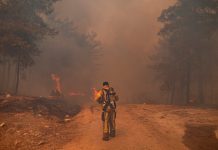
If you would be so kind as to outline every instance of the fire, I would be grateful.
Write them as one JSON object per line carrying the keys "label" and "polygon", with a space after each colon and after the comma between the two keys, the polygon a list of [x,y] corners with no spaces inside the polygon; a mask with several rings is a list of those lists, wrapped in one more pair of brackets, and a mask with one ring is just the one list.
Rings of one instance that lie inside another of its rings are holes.
{"label": "fire", "polygon": [[57,74],[51,74],[51,77],[52,79],[55,83],[55,90],[56,90],[60,93],[62,93],[61,87],[60,78]]}
{"label": "fire", "polygon": [[101,90],[97,91],[99,90],[96,90],[96,88],[93,88],[93,94],[94,100],[98,100],[101,96],[102,95],[102,91]]}

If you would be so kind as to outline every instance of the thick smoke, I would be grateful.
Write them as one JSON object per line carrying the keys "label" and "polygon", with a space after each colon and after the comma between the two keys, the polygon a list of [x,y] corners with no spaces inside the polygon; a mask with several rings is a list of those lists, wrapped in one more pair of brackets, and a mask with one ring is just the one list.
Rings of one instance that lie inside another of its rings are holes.
{"label": "thick smoke", "polygon": [[[157,33],[161,26],[157,21],[157,18],[160,14],[162,10],[173,4],[174,0],[109,0],[111,1],[94,0],[90,1],[86,0],[64,0],[56,4],[56,13],[59,18],[68,18],[73,21],[80,31],[84,33],[95,31],[97,35],[96,39],[102,43],[102,48],[100,55],[97,59],[98,63],[98,69],[93,76],[89,77],[93,79],[93,87],[100,88],[102,81],[108,80],[115,88],[119,93],[122,101],[131,101],[140,100],[140,97],[154,100],[157,99],[157,94],[158,92],[155,83],[150,74],[151,71],[146,67],[149,63],[149,57],[158,41]],[[83,82],[74,84],[79,87],[82,85],[76,85]],[[65,45],[64,43],[60,42],[60,45]],[[72,82],[78,79],[73,79]],[[57,52],[58,53],[62,53],[61,51]],[[65,56],[69,58],[69,55]],[[70,72],[65,72],[66,74]],[[56,54],[54,53],[50,55]]]}
{"label": "thick smoke", "polygon": [[121,94],[121,99],[133,101],[141,96],[151,99],[155,99],[156,94],[154,82],[150,76],[147,66],[149,60],[149,56],[158,40],[157,33],[161,25],[157,22],[157,18],[160,14],[162,10],[166,8],[174,2],[174,0],[118,0],[106,1],[96,0],[92,1],[82,0],[66,0],[57,5],[57,9],[61,17],[70,17],[79,26],[81,30],[89,31],[94,30],[98,35],[98,39],[103,43],[103,54],[99,60],[100,68],[97,73],[95,86],[99,86],[103,80],[109,80]]}
{"label": "thick smoke", "polygon": [[27,93],[33,95],[41,95],[45,96],[49,94],[51,90],[55,88],[55,84],[51,77],[52,74],[55,74],[60,77],[61,89],[64,93],[64,95],[68,96],[72,93],[83,93],[88,95],[92,82],[91,78],[90,78],[95,70],[95,61],[94,59],[99,46],[98,42],[94,40],[96,34],[86,34],[80,31],[75,27],[73,23],[67,20],[61,20],[51,17],[51,19],[47,19],[50,25],[59,33],[52,37],[46,37],[40,45],[41,55],[36,60],[35,66],[28,70],[26,79],[21,85],[22,93]]}

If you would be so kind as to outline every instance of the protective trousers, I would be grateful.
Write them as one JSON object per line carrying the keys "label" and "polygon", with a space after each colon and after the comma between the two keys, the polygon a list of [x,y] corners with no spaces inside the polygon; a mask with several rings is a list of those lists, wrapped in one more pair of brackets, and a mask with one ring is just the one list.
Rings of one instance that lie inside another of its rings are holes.
{"label": "protective trousers", "polygon": [[108,135],[115,136],[115,129],[116,125],[115,122],[116,114],[115,110],[111,110],[109,111],[105,111],[102,113],[103,127],[103,135]]}

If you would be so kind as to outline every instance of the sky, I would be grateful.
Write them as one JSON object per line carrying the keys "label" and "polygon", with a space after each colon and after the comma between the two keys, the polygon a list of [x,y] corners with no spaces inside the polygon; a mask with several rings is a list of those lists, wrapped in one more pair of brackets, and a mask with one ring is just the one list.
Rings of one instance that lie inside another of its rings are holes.
{"label": "sky", "polygon": [[100,51],[100,56],[97,61],[99,65],[95,77],[93,77],[94,82],[94,86],[100,88],[103,81],[109,81],[120,94],[123,99],[134,99],[142,93],[155,99],[155,91],[154,93],[155,83],[152,78],[152,74],[147,66],[149,63],[149,58],[152,54],[158,42],[158,38],[157,34],[162,25],[156,21],[162,10],[167,8],[175,2],[175,0],[108,0],[110,1],[102,0],[64,0],[57,3],[55,7],[55,12],[59,18],[67,18],[73,21],[79,30],[86,33],[91,32],[95,32],[97,35],[96,39],[101,43],[102,48]]}

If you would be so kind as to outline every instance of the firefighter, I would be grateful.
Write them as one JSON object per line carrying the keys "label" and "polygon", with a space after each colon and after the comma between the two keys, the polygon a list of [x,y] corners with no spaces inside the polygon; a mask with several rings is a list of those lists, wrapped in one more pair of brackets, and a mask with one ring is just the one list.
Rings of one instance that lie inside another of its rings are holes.
{"label": "firefighter", "polygon": [[108,141],[109,139],[109,137],[115,137],[115,131],[116,123],[115,125],[116,111],[116,102],[118,101],[118,97],[116,93],[112,87],[110,87],[108,82],[103,82],[103,88],[98,93],[99,96],[96,97],[95,100],[102,105],[102,114],[103,128],[103,139],[104,141]]}

